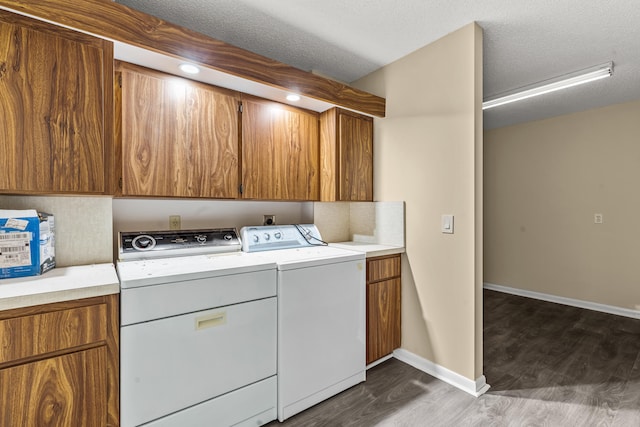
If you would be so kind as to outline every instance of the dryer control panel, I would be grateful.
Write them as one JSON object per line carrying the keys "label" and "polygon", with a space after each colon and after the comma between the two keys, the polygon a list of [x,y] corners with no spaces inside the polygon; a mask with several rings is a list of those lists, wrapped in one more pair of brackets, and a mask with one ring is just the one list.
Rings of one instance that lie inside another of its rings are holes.
{"label": "dryer control panel", "polygon": [[240,232],[242,243],[242,250],[246,252],[252,252],[283,249],[289,249],[313,246],[324,246],[328,244],[322,240],[319,230],[314,224],[292,224],[290,225],[260,226],[255,226],[243,227]]}
{"label": "dryer control panel", "polygon": [[235,228],[221,228],[217,229],[183,230],[179,231],[153,231],[119,232],[119,260],[124,260],[191,255],[225,252],[233,252],[241,250],[241,243]]}

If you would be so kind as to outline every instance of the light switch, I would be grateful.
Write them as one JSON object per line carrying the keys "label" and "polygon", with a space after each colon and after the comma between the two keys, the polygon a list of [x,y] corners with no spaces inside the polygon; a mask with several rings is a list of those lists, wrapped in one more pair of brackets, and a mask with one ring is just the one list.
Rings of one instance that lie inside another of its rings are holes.
{"label": "light switch", "polygon": [[441,224],[441,229],[442,233],[453,234],[454,232],[454,215],[450,214],[444,214],[442,215]]}

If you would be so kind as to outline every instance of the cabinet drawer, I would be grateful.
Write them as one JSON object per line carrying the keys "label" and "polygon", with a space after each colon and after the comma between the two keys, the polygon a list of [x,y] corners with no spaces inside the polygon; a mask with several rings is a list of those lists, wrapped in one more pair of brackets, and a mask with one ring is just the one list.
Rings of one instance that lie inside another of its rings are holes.
{"label": "cabinet drawer", "polygon": [[26,358],[106,340],[107,336],[107,326],[104,319],[107,319],[107,309],[106,304],[98,304],[89,306],[0,320],[0,364]]}
{"label": "cabinet drawer", "polygon": [[399,254],[386,257],[378,257],[367,260],[367,282],[372,282],[401,276],[401,259]]}

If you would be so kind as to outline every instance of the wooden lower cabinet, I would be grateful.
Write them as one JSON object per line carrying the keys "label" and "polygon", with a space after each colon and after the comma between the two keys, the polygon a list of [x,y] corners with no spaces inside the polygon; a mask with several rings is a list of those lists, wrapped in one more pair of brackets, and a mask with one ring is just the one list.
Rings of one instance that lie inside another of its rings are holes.
{"label": "wooden lower cabinet", "polygon": [[2,425],[11,426],[104,426],[107,409],[107,381],[105,369],[95,369],[106,365],[106,349],[102,347],[59,356],[0,370],[0,394],[3,400]]}
{"label": "wooden lower cabinet", "polygon": [[367,303],[366,327],[367,331],[366,352],[366,363],[369,364],[381,358],[390,354],[401,345],[401,273],[400,254],[386,257],[375,257],[367,260],[367,290],[366,295]]}
{"label": "wooden lower cabinet", "polygon": [[17,309],[0,312],[0,426],[67,426],[98,427],[119,425],[119,404],[118,295],[105,296]]}

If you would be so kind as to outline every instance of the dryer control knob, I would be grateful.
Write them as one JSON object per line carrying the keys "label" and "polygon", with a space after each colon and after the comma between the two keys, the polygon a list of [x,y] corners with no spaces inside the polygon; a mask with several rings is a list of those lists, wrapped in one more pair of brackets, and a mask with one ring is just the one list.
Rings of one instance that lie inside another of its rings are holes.
{"label": "dryer control knob", "polygon": [[142,251],[150,250],[154,248],[156,244],[156,240],[152,236],[146,235],[139,235],[132,240],[132,246],[135,250]]}

